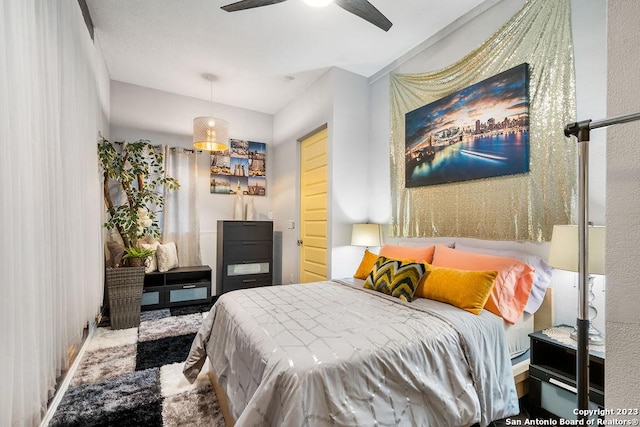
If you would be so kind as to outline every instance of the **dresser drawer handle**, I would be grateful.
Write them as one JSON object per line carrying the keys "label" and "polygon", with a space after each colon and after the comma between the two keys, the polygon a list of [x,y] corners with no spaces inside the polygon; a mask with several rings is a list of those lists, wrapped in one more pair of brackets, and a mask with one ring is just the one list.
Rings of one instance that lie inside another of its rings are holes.
{"label": "dresser drawer handle", "polygon": [[185,285],[181,287],[184,289],[191,289],[196,287],[196,285],[194,284],[190,285]]}
{"label": "dresser drawer handle", "polygon": [[553,378],[550,378],[549,381],[550,383],[573,393],[573,394],[577,394],[577,388],[566,384]]}
{"label": "dresser drawer handle", "polygon": [[241,282],[245,283],[252,283],[257,281],[257,279],[246,279]]}
{"label": "dresser drawer handle", "polygon": [[242,226],[257,226],[257,223],[248,222],[244,222],[243,224],[242,222]]}
{"label": "dresser drawer handle", "polygon": [[242,245],[256,245],[257,243],[258,242],[244,241],[243,240]]}

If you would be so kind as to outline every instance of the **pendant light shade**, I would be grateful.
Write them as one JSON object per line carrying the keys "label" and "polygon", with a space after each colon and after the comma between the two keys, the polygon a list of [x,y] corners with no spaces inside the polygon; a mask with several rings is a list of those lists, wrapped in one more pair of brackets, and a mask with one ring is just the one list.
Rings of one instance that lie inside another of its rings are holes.
{"label": "pendant light shade", "polygon": [[229,130],[229,124],[224,120],[213,117],[208,117],[196,117],[193,121],[193,144],[196,148],[209,151],[223,151],[228,148]]}
{"label": "pendant light shade", "polygon": [[[223,151],[228,149],[229,143],[229,124],[224,120],[211,116],[194,117],[193,124],[193,145],[198,149],[209,151]],[[211,103],[213,108],[213,81],[217,79],[214,75],[208,74],[204,74],[204,78],[210,81],[211,97]]]}

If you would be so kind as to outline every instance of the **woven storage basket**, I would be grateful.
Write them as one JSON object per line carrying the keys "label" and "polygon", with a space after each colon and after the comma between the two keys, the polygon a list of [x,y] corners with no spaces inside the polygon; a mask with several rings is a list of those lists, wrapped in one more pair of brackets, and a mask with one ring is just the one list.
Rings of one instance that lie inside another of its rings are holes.
{"label": "woven storage basket", "polygon": [[106,272],[107,288],[110,312],[110,320],[112,329],[125,329],[139,326],[140,321],[141,301],[143,290],[145,271],[145,266],[141,267],[107,268]]}

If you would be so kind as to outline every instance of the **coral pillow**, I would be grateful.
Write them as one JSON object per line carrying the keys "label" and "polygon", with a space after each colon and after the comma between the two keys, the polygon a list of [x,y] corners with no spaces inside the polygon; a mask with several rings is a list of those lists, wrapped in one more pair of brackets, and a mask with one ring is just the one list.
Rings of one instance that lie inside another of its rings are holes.
{"label": "coral pillow", "polygon": [[436,266],[450,268],[475,271],[498,271],[492,292],[485,306],[486,309],[501,317],[506,321],[512,324],[516,322],[522,314],[530,294],[535,275],[535,269],[525,263],[513,258],[502,257],[466,252],[438,245],[434,255],[432,264]]}
{"label": "coral pillow", "polygon": [[537,256],[532,254],[514,250],[492,249],[478,247],[457,243],[455,247],[459,250],[467,252],[481,253],[495,256],[515,258],[527,264],[535,269],[535,277],[529,298],[525,307],[525,311],[533,315],[542,304],[545,297],[546,291],[550,285],[554,269],[547,264],[544,260]]}
{"label": "coral pillow", "polygon": [[365,250],[362,260],[356,272],[353,277],[364,280],[367,278],[379,256],[367,250]]}
{"label": "coral pillow", "polygon": [[435,246],[423,247],[414,247],[391,245],[385,245],[381,248],[380,255],[388,258],[406,260],[410,259],[416,262],[422,262],[431,263],[434,255]]}
{"label": "coral pillow", "polygon": [[426,264],[427,271],[418,286],[414,295],[417,297],[421,297],[447,303],[477,315],[482,311],[492,291],[498,271],[472,271],[438,267]]}

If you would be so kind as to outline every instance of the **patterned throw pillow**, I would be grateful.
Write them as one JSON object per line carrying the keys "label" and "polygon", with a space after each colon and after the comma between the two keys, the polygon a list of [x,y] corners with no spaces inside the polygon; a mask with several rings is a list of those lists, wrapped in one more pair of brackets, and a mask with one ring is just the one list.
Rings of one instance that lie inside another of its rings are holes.
{"label": "patterned throw pillow", "polygon": [[391,259],[382,256],[378,258],[366,280],[363,287],[368,289],[372,289],[400,299],[407,302],[411,302],[418,284],[425,271],[425,266],[421,263],[417,263]]}

